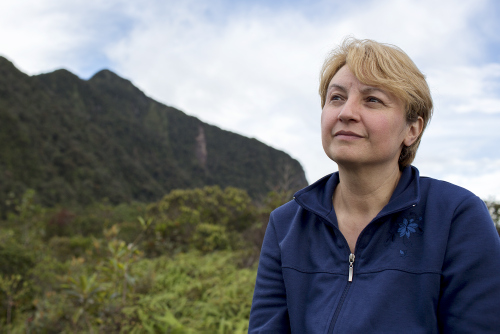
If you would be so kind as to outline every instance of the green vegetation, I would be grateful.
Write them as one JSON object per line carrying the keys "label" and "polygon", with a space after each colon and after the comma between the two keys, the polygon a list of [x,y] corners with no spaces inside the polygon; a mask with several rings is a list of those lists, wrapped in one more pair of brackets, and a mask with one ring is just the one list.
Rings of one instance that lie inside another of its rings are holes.
{"label": "green vegetation", "polygon": [[20,198],[11,195],[9,216],[0,222],[0,328],[5,328],[6,333],[160,333],[246,333],[260,247],[270,211],[292,197],[289,191],[272,192],[258,204],[243,190],[229,187],[222,189],[217,186],[207,186],[203,188],[172,191],[157,202],[148,205],[139,203],[115,205],[107,203],[95,203],[85,208],[65,207],[44,208],[35,202],[35,193],[30,189]]}
{"label": "green vegetation", "polygon": [[491,216],[496,226],[497,230],[499,233],[500,235],[500,204],[499,202],[489,201],[485,201],[485,203],[487,206],[489,210]]}
{"label": "green vegetation", "polygon": [[[260,247],[271,209],[291,199],[291,193],[284,191],[271,192],[259,204],[252,200],[245,191],[229,187],[221,190],[217,185],[202,188],[172,191],[157,202],[148,205],[137,203],[114,205],[107,203],[94,204],[86,208],[43,208],[34,201],[34,191],[28,190],[21,198],[11,197],[10,203],[14,208],[0,225],[0,326],[9,333],[246,333]],[[500,203],[486,202],[498,228]]]}
{"label": "green vegetation", "polygon": [[0,328],[7,333],[104,333],[242,333],[246,331],[259,252],[270,211],[290,198],[292,193],[273,189],[298,189],[306,185],[304,173],[299,163],[286,154],[257,141],[218,128],[150,99],[130,82],[107,70],[100,71],[89,80],[82,80],[65,70],[31,77],[19,71],[6,58],[0,57]]}

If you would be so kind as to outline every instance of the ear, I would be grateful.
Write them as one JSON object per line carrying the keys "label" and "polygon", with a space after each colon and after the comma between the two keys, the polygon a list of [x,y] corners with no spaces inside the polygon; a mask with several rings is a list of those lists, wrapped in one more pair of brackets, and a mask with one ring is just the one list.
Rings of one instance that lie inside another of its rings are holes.
{"label": "ear", "polygon": [[423,118],[419,116],[417,120],[414,122],[408,125],[407,133],[403,143],[406,146],[410,146],[416,141],[418,137],[421,133],[423,129],[423,122],[424,124]]}

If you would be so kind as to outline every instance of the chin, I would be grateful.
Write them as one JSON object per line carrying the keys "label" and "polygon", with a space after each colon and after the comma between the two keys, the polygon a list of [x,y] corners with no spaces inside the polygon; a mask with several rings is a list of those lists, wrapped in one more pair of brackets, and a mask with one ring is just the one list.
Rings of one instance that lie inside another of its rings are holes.
{"label": "chin", "polygon": [[327,155],[330,159],[338,164],[355,164],[362,163],[366,160],[354,154],[351,154],[354,152],[339,152],[337,151],[333,152],[329,151],[331,152],[327,152]]}
{"label": "chin", "polygon": [[362,160],[352,157],[338,156],[334,156],[329,158],[339,166],[350,167],[361,166],[367,163]]}

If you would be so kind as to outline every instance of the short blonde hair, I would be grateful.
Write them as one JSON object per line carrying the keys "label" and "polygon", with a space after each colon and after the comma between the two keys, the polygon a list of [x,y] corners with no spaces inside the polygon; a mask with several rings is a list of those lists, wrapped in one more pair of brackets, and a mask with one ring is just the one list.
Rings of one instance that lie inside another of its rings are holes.
{"label": "short blonde hair", "polygon": [[343,43],[332,51],[325,61],[321,70],[319,93],[321,97],[321,107],[323,108],[326,102],[326,96],[329,84],[333,76],[346,64],[359,81],[367,85],[379,87],[389,91],[402,101],[405,105],[406,119],[409,124],[415,122],[419,116],[423,118],[423,126],[422,131],[416,141],[410,146],[403,146],[398,163],[401,170],[413,162],[424,131],[432,115],[433,103],[429,88],[424,76],[405,52],[393,45],[380,43],[369,39],[361,40],[353,38],[346,38]]}

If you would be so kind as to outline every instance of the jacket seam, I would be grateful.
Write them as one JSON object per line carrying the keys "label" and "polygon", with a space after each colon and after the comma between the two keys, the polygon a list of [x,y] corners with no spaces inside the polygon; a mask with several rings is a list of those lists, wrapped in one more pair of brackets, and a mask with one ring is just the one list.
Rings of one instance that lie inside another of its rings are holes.
{"label": "jacket seam", "polygon": [[456,215],[457,211],[466,201],[474,199],[474,197],[473,196],[469,196],[465,198],[456,206],[454,211],[453,212],[452,219],[451,223],[453,223],[453,219]]}
{"label": "jacket seam", "polygon": [[290,269],[306,274],[316,274],[320,273],[329,274],[339,275],[348,276],[344,273],[339,271],[340,272],[330,271],[309,271],[294,267],[290,266],[282,266],[282,269]]}
{"label": "jacket seam", "polygon": [[443,271],[439,270],[414,270],[414,271],[403,268],[385,268],[381,269],[375,269],[367,271],[356,272],[356,275],[370,274],[385,271],[391,270],[404,272],[410,274],[414,274],[418,275],[423,274],[434,274],[441,275]]}
{"label": "jacket seam", "polygon": [[[417,274],[415,275],[424,274],[434,274],[441,275],[443,271],[439,270],[416,270],[412,271],[404,268],[380,268],[378,269],[365,270],[356,272],[356,275],[359,275],[375,273],[391,270],[405,272],[409,274]],[[282,269],[289,269],[297,271],[306,274],[318,274],[322,273],[327,274],[347,276],[344,272],[336,271],[328,271],[324,270],[316,271],[307,270],[291,266],[282,266]]]}

